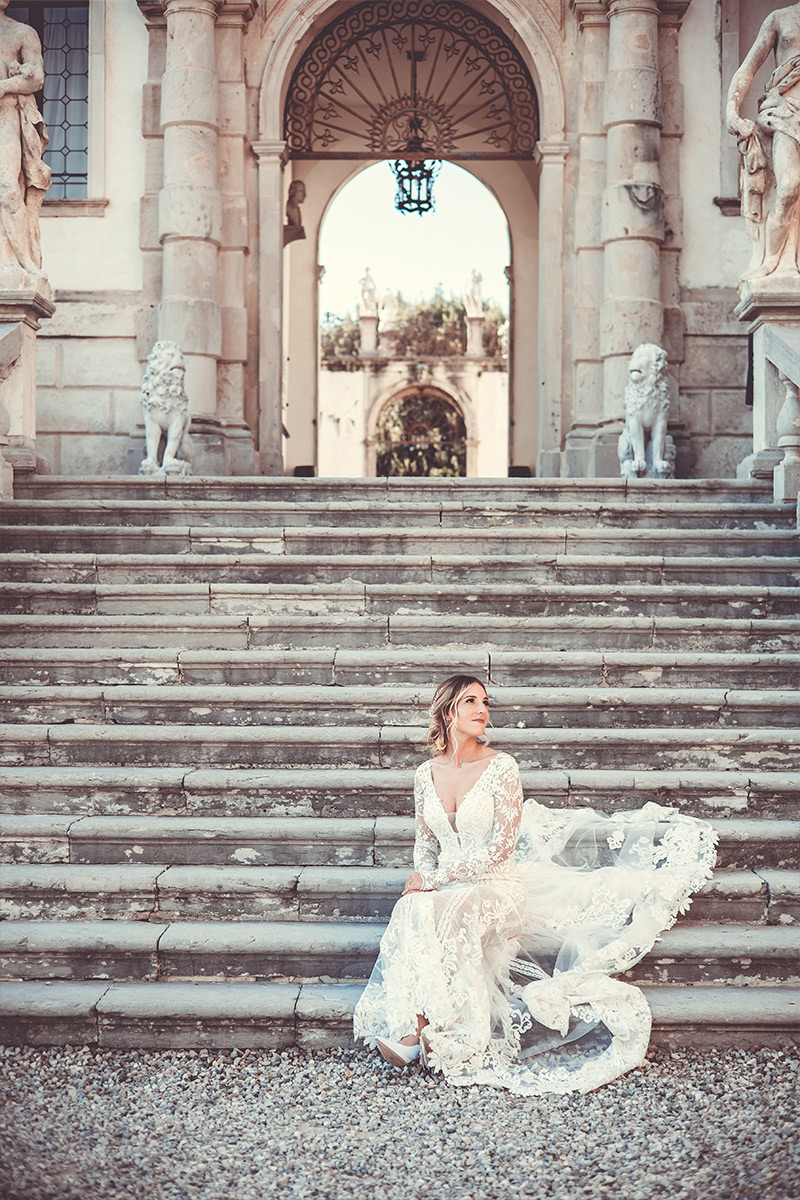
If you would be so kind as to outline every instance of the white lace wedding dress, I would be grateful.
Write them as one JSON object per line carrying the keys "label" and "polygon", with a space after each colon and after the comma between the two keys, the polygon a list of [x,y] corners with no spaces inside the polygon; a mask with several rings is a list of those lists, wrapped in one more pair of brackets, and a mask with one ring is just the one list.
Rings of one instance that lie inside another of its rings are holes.
{"label": "white lace wedding dress", "polygon": [[417,1013],[428,1017],[426,1063],[454,1084],[490,1084],[520,1094],[587,1092],[641,1063],[649,1041],[651,1013],[639,988],[609,977],[637,963],[689,902],[689,895],[709,877],[715,860],[715,836],[708,824],[655,804],[610,816],[589,809],[551,810],[523,797],[516,760],[502,751],[493,757],[450,819],[434,787],[430,762],[421,765],[415,776],[416,829],[414,863],[426,890],[399,899],[381,942],[379,958],[354,1013],[355,1035],[373,1046],[376,1036],[398,1040],[417,1029]]}

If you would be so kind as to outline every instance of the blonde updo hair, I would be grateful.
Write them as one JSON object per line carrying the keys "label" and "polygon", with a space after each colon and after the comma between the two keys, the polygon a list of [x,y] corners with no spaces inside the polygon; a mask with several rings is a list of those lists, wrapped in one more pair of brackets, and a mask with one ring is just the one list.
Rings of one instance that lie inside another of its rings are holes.
{"label": "blonde updo hair", "polygon": [[[447,678],[437,687],[430,709],[430,724],[427,735],[427,745],[432,755],[445,753],[450,745],[457,704],[466,691],[475,683],[486,691],[484,682],[472,674],[456,674]],[[488,740],[485,733],[483,739]]]}

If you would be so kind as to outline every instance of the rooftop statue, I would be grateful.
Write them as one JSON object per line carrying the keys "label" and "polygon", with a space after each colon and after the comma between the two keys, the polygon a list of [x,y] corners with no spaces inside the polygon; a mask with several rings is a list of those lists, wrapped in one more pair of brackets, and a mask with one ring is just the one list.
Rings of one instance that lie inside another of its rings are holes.
{"label": "rooftop statue", "polygon": [[13,20],[4,14],[10,0],[0,0],[0,270],[20,269],[35,277],[42,277],[39,229],[39,212],[51,179],[51,169],[42,161],[47,138],[43,119],[33,97],[44,85],[42,49],[38,36],[29,25]]}
{"label": "rooftop statue", "polygon": [[474,269],[465,286],[463,300],[467,318],[480,318],[484,316],[482,294],[481,289],[482,275]]}
{"label": "rooftop statue", "polygon": [[359,281],[360,289],[360,299],[358,307],[358,317],[376,317],[378,313],[378,306],[376,285],[367,266],[363,278]]}
{"label": "rooftop statue", "polygon": [[[737,138],[742,161],[742,209],[753,245],[752,259],[743,280],[761,278],[776,273],[798,275],[798,234],[800,226],[800,3],[774,11],[766,18],[752,47],[732,79],[728,95],[726,119],[728,129]],[[752,86],[756,73],[774,51],[776,65],[760,103],[756,121],[741,117],[740,108]]]}

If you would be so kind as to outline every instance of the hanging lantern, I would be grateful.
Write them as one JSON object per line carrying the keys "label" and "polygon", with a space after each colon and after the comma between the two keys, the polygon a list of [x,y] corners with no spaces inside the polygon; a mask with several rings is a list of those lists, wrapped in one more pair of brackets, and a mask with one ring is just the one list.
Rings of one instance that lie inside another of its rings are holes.
{"label": "hanging lantern", "polygon": [[433,182],[441,166],[441,162],[436,160],[428,161],[421,157],[416,157],[403,160],[396,160],[390,164],[397,182],[397,189],[395,199],[395,206],[401,213],[415,213],[421,215],[434,209]]}

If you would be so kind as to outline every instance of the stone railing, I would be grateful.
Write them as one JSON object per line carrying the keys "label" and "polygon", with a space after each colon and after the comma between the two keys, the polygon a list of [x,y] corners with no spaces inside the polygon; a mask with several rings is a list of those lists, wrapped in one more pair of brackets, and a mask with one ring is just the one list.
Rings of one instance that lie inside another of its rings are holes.
{"label": "stone railing", "polygon": [[763,328],[763,337],[755,340],[754,353],[763,355],[765,369],[754,371],[755,380],[761,380],[761,386],[754,389],[754,450],[775,450],[777,460],[773,473],[774,500],[781,503],[797,503],[800,490],[800,399],[797,394],[800,387],[800,328],[772,325]]}

